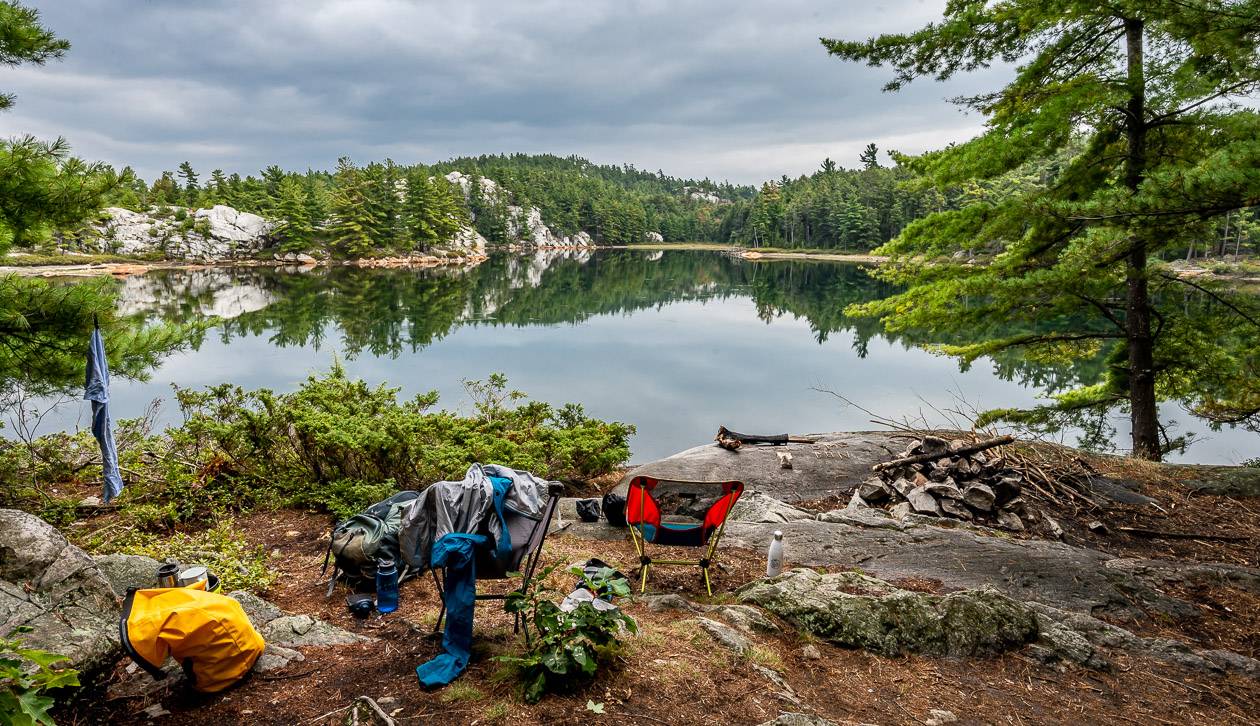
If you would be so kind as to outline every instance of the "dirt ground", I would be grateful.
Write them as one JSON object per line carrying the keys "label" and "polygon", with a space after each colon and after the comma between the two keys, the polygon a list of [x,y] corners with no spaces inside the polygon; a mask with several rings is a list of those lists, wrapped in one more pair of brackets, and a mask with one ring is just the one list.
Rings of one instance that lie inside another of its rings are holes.
{"label": "dirt ground", "polygon": [[[619,602],[641,625],[618,661],[573,693],[549,695],[536,705],[524,704],[509,671],[493,656],[518,652],[525,646],[498,602],[479,602],[476,614],[476,646],[468,671],[452,685],[432,692],[420,689],[413,668],[441,651],[440,639],[432,631],[439,603],[432,580],[419,579],[403,584],[399,611],[359,622],[346,611],[344,587],[327,600],[318,581],[329,525],[328,517],[294,510],[255,513],[238,521],[250,539],[270,549],[278,580],[266,596],[287,611],[310,614],[372,638],[367,644],[302,650],[306,659],[275,673],[252,676],[229,691],[209,697],[176,692],[160,698],[170,713],[154,724],[344,724],[350,702],[359,695],[373,696],[399,723],[494,724],[623,722],[647,724],[719,723],[757,724],[785,711],[808,711],[832,720],[885,724],[925,724],[931,709],[949,709],[964,723],[1043,724],[1255,724],[1260,710],[1260,683],[1237,676],[1209,676],[1115,653],[1112,672],[1044,666],[1022,651],[985,659],[954,659],[914,656],[891,658],[838,648],[799,635],[787,628],[779,636],[757,635],[754,648],[742,657],[722,648],[692,622],[693,613],[670,610],[655,612],[638,602]],[[1216,587],[1173,594],[1192,596],[1205,615],[1191,622],[1150,624],[1149,631],[1256,656],[1260,609],[1256,596],[1232,588]],[[726,548],[709,598],[695,568],[654,568],[650,592],[679,592],[698,602],[733,602],[732,591],[762,574],[764,553]],[[630,542],[597,543],[560,534],[547,538],[543,564],[582,562],[595,555],[630,575],[638,562]],[[59,712],[59,724],[146,722],[144,697],[102,702],[100,694],[84,694],[79,703]],[[1141,548],[1142,556],[1171,555],[1255,563],[1255,546],[1218,549],[1220,542],[1134,540],[1109,546]],[[1188,512],[1195,527],[1212,527],[1214,497],[1188,497],[1168,514],[1177,526]],[[778,669],[802,706],[791,703],[756,667]],[[938,592],[941,583],[926,579],[896,583],[909,589]],[[567,593],[573,577],[556,575],[553,584]],[[587,711],[587,700],[604,704],[603,716]],[[823,656],[811,661],[803,652],[810,644]],[[1236,517],[1218,526],[1240,532]]]}

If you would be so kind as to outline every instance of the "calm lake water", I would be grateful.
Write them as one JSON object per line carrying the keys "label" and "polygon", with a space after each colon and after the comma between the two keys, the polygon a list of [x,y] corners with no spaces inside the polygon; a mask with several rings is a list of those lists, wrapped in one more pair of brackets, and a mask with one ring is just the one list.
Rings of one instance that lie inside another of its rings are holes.
{"label": "calm lake water", "polygon": [[[146,382],[116,381],[113,390],[114,419],[138,416],[154,398],[164,399],[161,420],[178,422],[170,385],[203,386],[228,381],[250,388],[292,389],[339,358],[354,376],[400,387],[404,396],[437,389],[443,408],[470,409],[461,381],[503,372],[513,387],[549,403],[581,402],[590,415],[636,424],[632,460],[647,461],[710,441],[719,425],[750,433],[803,432],[876,428],[866,413],[823,391],[832,390],[880,415],[948,424],[949,410],[1033,405],[1045,392],[1094,378],[1102,367],[1096,361],[1063,368],[1038,367],[1016,358],[980,361],[964,371],[954,359],[933,355],[918,347],[931,333],[915,338],[885,335],[873,321],[844,319],[845,305],[891,292],[853,264],[795,261],[748,262],[709,252],[612,251],[497,256],[472,271],[318,269],[302,272],[256,268],[156,272],[125,280],[122,308],[154,319],[180,320],[212,315],[225,318],[194,350],[168,357]],[[1164,414],[1177,422],[1176,434],[1189,430],[1203,436],[1180,460],[1231,464],[1260,454],[1260,438],[1242,430],[1213,431],[1173,405]],[[88,426],[87,407],[76,401],[62,407],[44,428]],[[1126,440],[1123,419],[1112,436]],[[1075,444],[1077,432],[1068,432],[1064,441]]]}

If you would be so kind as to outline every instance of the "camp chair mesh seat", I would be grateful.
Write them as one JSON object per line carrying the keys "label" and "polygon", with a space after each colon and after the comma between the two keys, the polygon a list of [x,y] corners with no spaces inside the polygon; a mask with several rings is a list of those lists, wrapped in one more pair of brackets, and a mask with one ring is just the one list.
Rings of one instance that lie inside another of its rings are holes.
{"label": "camp chair mesh seat", "polygon": [[[707,592],[712,594],[709,569],[712,564],[731,509],[742,493],[744,485],[739,481],[716,482],[694,482],[671,480],[661,480],[640,475],[631,480],[627,493],[626,518],[640,563],[641,592],[645,591],[651,565],[695,565],[701,568]],[[663,521],[663,508],[654,493],[661,485],[694,491],[698,495],[708,492],[716,498],[703,511],[696,524]],[[695,560],[654,559],[647,552],[647,543],[663,546],[705,547],[703,556]]]}
{"label": "camp chair mesh seat", "polygon": [[[512,572],[520,572],[522,577],[521,586],[502,593],[477,593],[475,600],[506,600],[512,592],[524,592],[529,585],[541,555],[542,546],[563,491],[563,484],[553,483],[548,486],[548,496],[541,515],[536,519],[510,509],[505,509],[504,520],[511,538],[512,546],[511,555],[505,563],[495,557],[491,539],[474,550],[476,580],[507,580]],[[439,575],[437,568],[430,568],[441,602],[441,608],[433,629],[435,633],[440,630],[446,613],[446,589],[443,575]],[[524,628],[527,644],[530,638],[527,625],[521,612],[514,615],[514,633]]]}

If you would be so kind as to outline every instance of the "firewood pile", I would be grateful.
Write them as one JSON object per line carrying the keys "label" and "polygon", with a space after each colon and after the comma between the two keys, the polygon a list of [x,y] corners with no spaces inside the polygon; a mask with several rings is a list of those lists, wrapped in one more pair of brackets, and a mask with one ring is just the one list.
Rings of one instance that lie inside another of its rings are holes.
{"label": "firewood pile", "polygon": [[876,475],[859,486],[854,496],[854,504],[888,509],[892,515],[902,519],[910,513],[969,521],[1014,531],[1024,531],[1029,513],[1023,493],[1028,482],[1023,468],[992,449],[1014,442],[1012,437],[1006,436],[975,442],[958,439],[950,441],[933,435],[924,435],[898,458],[873,466]]}

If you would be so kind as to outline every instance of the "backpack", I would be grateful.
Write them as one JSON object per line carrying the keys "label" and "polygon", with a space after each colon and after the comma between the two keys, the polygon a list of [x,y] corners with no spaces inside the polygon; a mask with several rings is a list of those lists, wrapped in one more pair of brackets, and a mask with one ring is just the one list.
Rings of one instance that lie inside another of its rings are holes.
{"label": "backpack", "polygon": [[361,586],[374,585],[378,558],[388,558],[397,561],[399,554],[399,534],[403,510],[419,496],[418,492],[409,490],[400,492],[336,524],[333,528],[321,575],[326,574],[330,559],[334,564],[333,574],[328,583],[328,591],[330,595],[338,577],[342,576],[352,585]]}

